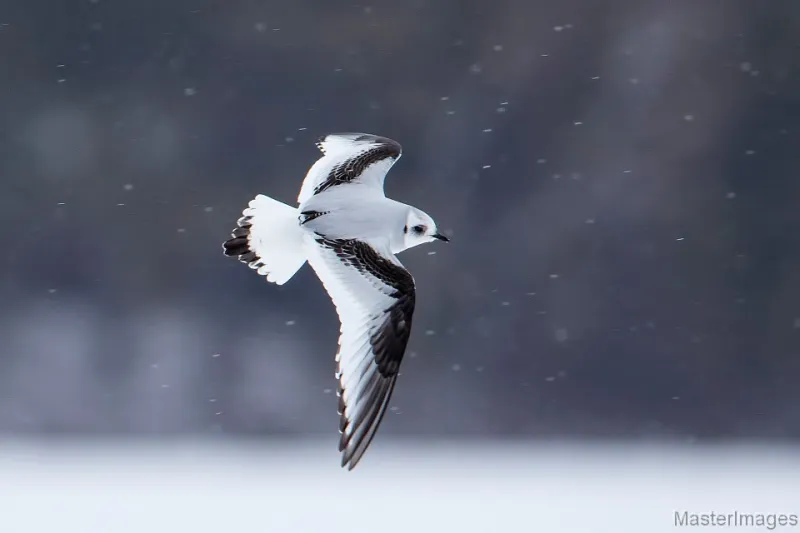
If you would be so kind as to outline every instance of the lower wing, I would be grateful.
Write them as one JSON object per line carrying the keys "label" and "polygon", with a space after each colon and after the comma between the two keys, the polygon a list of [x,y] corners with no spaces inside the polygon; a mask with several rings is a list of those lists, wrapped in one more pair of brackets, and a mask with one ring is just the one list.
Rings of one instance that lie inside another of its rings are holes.
{"label": "lower wing", "polygon": [[308,236],[309,261],[333,301],[341,322],[337,368],[341,440],[338,449],[343,452],[342,466],[355,467],[372,441],[387,409],[410,334],[415,303],[415,290],[413,276],[390,254],[383,255],[367,244],[358,240],[328,239],[318,236]]}

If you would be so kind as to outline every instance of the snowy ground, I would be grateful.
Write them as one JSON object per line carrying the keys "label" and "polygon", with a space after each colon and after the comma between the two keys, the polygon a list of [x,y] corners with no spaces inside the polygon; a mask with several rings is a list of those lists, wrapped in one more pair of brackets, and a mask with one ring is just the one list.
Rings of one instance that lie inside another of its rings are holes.
{"label": "snowy ground", "polygon": [[[759,447],[688,447],[543,445],[475,443],[471,444],[394,442],[379,440],[353,473],[340,469],[332,442],[290,442],[263,444],[199,444],[181,440],[168,444],[127,445],[74,443],[56,445],[25,441],[0,442],[0,533],[107,533],[372,532],[577,532],[656,533],[683,529],[702,530],[769,531],[767,527],[675,527],[674,511],[694,513],[800,513],[800,450]],[[774,529],[800,532],[800,526]]]}

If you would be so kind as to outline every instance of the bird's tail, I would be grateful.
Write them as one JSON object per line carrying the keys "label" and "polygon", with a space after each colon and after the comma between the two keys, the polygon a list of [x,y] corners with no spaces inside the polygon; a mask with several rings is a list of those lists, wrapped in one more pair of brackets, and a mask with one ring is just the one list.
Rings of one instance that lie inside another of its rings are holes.
{"label": "bird's tail", "polygon": [[266,277],[268,281],[281,285],[285,283],[302,267],[307,258],[304,248],[304,234],[298,223],[297,209],[264,195],[258,195],[249,203],[232,234],[232,238],[223,243],[224,255],[235,257]]}

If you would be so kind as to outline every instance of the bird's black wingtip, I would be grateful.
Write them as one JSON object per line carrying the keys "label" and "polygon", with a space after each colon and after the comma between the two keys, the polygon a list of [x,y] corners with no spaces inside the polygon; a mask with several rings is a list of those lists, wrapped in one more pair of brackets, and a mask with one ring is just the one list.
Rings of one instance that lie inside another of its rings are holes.
{"label": "bird's black wingtip", "polygon": [[352,471],[357,465],[360,461],[362,455],[356,456],[353,455],[352,452],[348,453],[346,451],[342,454],[341,467],[347,469],[347,471]]}

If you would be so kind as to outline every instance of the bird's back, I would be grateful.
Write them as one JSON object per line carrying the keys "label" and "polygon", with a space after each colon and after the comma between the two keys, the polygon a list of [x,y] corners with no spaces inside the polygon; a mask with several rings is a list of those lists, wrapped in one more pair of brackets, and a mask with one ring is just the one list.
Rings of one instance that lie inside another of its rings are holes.
{"label": "bird's back", "polygon": [[347,185],[349,186],[332,188],[314,196],[300,206],[299,212],[317,214],[312,219],[303,224],[304,228],[330,238],[343,239],[357,239],[367,242],[384,241],[394,235],[401,234],[408,209],[407,205],[388,198],[372,189],[358,185]]}

